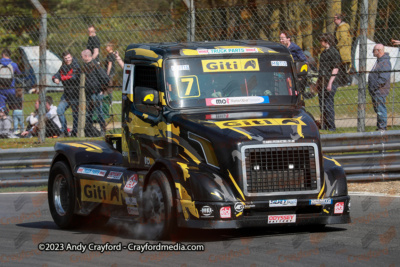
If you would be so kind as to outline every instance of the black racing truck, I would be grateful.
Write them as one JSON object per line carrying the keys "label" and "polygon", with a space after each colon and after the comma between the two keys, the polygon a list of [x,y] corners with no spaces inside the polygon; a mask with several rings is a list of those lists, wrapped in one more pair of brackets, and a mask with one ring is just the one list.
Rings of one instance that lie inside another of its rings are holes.
{"label": "black racing truck", "polygon": [[93,217],[96,222],[106,222],[110,217],[146,226],[153,238],[166,238],[178,228],[225,229],[229,228],[341,224],[350,222],[350,203],[345,172],[338,162],[322,154],[319,132],[313,117],[304,109],[296,81],[307,72],[307,65],[295,64],[287,48],[279,44],[265,41],[225,41],[214,42],[130,44],[125,51],[123,75],[121,134],[107,135],[104,141],[70,142],[57,143],[48,181],[48,198],[50,210],[55,223],[63,229],[81,224]]}

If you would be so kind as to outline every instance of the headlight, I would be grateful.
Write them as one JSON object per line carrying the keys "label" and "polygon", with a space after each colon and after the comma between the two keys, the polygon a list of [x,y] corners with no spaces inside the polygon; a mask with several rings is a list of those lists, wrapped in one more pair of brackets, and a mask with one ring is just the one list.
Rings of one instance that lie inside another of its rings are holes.
{"label": "headlight", "polygon": [[208,140],[200,136],[190,132],[189,131],[188,136],[189,139],[198,143],[202,149],[204,156],[205,159],[207,164],[215,167],[219,168],[219,164],[213,148],[212,143]]}

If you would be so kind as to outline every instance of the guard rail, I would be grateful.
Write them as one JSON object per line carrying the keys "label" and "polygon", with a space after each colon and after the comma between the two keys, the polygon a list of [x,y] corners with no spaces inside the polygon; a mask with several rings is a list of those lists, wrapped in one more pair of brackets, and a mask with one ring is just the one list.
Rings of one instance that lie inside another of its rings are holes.
{"label": "guard rail", "polygon": [[[392,180],[400,179],[400,131],[387,131],[383,133],[379,132],[341,134],[321,135],[321,140],[324,154],[330,155],[344,167],[349,182],[356,182]],[[11,149],[0,149],[0,187],[14,186],[41,185],[46,185],[48,177],[50,164],[55,152],[53,147],[45,147],[43,148]]]}

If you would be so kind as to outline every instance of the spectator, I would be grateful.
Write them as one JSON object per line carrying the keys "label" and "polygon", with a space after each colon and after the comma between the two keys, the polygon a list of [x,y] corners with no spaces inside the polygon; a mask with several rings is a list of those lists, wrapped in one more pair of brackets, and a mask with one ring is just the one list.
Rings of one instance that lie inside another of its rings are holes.
{"label": "spectator", "polygon": [[[51,96],[46,96],[46,100],[45,107],[46,111],[45,124],[45,137],[55,137],[61,135],[61,123],[58,117],[57,112],[57,107],[53,105],[53,100]],[[20,135],[24,137],[28,137],[37,136],[39,131],[38,122],[38,118],[39,100],[37,100],[35,104],[36,111],[27,118],[28,126],[26,130]]]}
{"label": "spectator", "polygon": [[[296,44],[292,42],[291,41],[291,37],[289,33],[284,31],[285,32],[281,32],[280,37],[280,43],[287,47],[289,50],[295,62],[307,62],[307,59],[304,53],[300,47]],[[306,83],[306,79],[300,78],[298,83],[300,92],[304,97],[308,98],[308,97],[305,91]],[[302,100],[302,105],[304,106],[305,104]]]}
{"label": "spectator", "polygon": [[88,33],[89,37],[88,38],[87,46],[86,48],[90,50],[92,54],[92,57],[95,63],[100,64],[99,54],[100,52],[100,41],[97,35],[96,34],[96,30],[93,24],[88,27]]}
{"label": "spectator", "polygon": [[17,64],[13,62],[10,58],[11,56],[11,51],[7,48],[2,51],[2,57],[0,60],[0,68],[7,67],[10,63],[13,69],[14,76],[11,83],[10,87],[6,88],[0,87],[0,107],[5,107],[6,105],[7,97],[10,95],[15,95],[15,75],[20,75],[22,74]]}
{"label": "spectator", "polygon": [[295,62],[296,61],[307,62],[307,59],[302,50],[298,45],[292,42],[291,41],[291,37],[289,33],[287,32],[282,32],[280,35],[280,43],[288,48]]}
{"label": "spectator", "polygon": [[[14,130],[14,135],[17,135],[24,131],[25,126],[24,126],[23,105],[23,91],[25,91],[21,88],[17,88],[16,91],[15,95],[9,95],[8,99],[7,100],[8,106],[10,110],[13,110],[13,115],[12,113],[13,118]],[[19,131],[18,126],[20,126],[20,130]]]}
{"label": "spectator", "polygon": [[117,51],[115,51],[116,60],[118,64],[119,64],[121,68],[124,68],[124,62],[119,55],[119,52]]}
{"label": "spectator", "polygon": [[85,135],[88,136],[92,136],[93,132],[95,131],[93,125],[93,117],[94,113],[97,113],[101,129],[101,135],[105,135],[106,127],[102,107],[102,100],[103,96],[102,94],[103,88],[107,87],[109,82],[109,78],[107,74],[104,69],[100,68],[100,66],[94,62],[91,51],[87,49],[87,50],[82,51],[81,55],[84,62],[82,71],[86,74],[85,83],[86,105],[86,112]]}
{"label": "spectator", "polygon": [[62,81],[64,89],[64,93],[61,98],[59,105],[57,109],[57,113],[61,122],[62,128],[62,133],[64,136],[68,136],[67,121],[65,117],[65,112],[68,107],[71,107],[73,119],[73,128],[70,136],[77,136],[78,125],[79,107],[79,97],[80,79],[81,69],[77,61],[71,54],[69,51],[66,51],[62,54],[63,58],[63,63],[59,70],[52,78],[53,82],[58,84]]}
{"label": "spectator", "polygon": [[320,54],[319,71],[319,77],[317,82],[319,102],[321,114],[321,129],[325,130],[334,131],[336,130],[335,121],[334,98],[338,85],[338,79],[336,79],[336,75],[338,74],[341,61],[340,55],[338,51],[335,46],[335,39],[333,35],[329,33],[323,33],[320,38],[321,45],[326,49]]}
{"label": "spectator", "polygon": [[108,42],[106,46],[106,50],[108,53],[106,59],[106,70],[107,74],[110,78],[110,86],[112,86],[112,79],[115,74],[115,66],[116,56],[114,50],[114,45],[112,42]]}
{"label": "spectator", "polygon": [[390,75],[391,67],[390,56],[384,52],[384,48],[383,44],[376,44],[373,50],[373,54],[377,59],[376,63],[369,74],[368,81],[368,87],[370,95],[372,99],[374,110],[377,114],[377,129],[375,130],[385,131],[387,126],[387,119],[386,98],[389,93],[390,89]]}
{"label": "spectator", "polygon": [[339,73],[341,74],[339,82],[340,85],[346,85],[350,83],[350,75],[349,75],[351,67],[351,50],[352,38],[350,30],[350,25],[343,21],[344,16],[341,14],[336,14],[334,17],[334,22],[337,26],[335,32],[337,42],[336,46],[340,54],[342,62]]}
{"label": "spectator", "polygon": [[10,118],[6,115],[8,115],[8,111],[6,107],[7,106],[4,106],[0,107],[0,138],[11,138],[12,136],[11,127],[12,129],[12,124]]}

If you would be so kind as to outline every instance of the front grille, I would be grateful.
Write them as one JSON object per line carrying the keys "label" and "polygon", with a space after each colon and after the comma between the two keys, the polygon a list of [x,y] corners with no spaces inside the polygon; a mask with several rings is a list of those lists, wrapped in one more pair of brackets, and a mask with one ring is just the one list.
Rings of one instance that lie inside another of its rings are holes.
{"label": "front grille", "polygon": [[300,146],[296,145],[290,146],[270,146],[245,148],[245,191],[248,194],[271,193],[275,192],[312,191],[318,189],[317,177],[317,155],[315,151],[317,147],[311,146]]}

